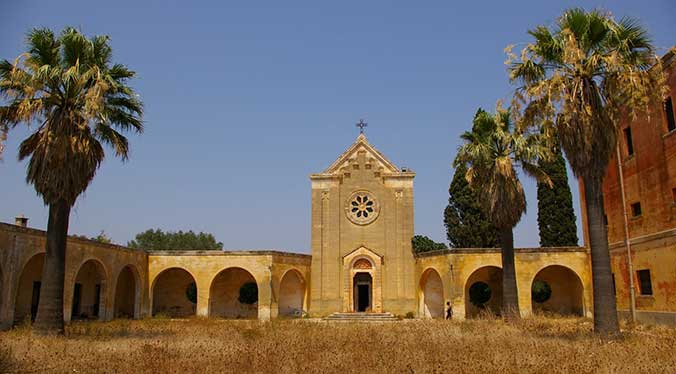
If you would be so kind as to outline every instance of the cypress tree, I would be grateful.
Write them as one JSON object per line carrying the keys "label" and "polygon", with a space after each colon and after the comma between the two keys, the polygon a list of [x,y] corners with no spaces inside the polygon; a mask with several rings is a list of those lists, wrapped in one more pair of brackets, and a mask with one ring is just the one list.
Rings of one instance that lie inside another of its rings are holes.
{"label": "cypress tree", "polygon": [[549,176],[553,184],[552,188],[544,184],[538,183],[537,187],[538,207],[538,222],[541,247],[574,246],[578,246],[578,240],[576,222],[576,218],[573,207],[572,196],[569,185],[565,161],[561,152],[559,149],[554,149],[554,157],[551,162],[542,163],[541,167]]}
{"label": "cypress tree", "polygon": [[465,178],[467,170],[465,166],[461,165],[456,170],[452,181],[449,188],[449,202],[444,212],[444,221],[447,231],[447,236],[450,246],[456,248],[486,248],[497,247],[499,244],[496,230],[490,220],[481,209],[477,195],[473,192]]}

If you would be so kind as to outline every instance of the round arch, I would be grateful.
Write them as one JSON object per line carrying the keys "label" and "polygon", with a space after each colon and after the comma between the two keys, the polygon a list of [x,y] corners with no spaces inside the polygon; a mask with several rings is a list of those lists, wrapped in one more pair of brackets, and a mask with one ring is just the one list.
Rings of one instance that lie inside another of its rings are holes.
{"label": "round arch", "polygon": [[583,285],[579,276],[571,269],[562,265],[549,265],[538,271],[531,283],[531,289],[532,309],[534,313],[550,313],[564,315],[577,315],[582,316],[584,312],[583,295]]}
{"label": "round arch", "polygon": [[255,319],[258,315],[258,284],[254,276],[248,271],[239,267],[230,267],[220,271],[212,280],[209,291],[209,316],[224,318],[248,318]]}
{"label": "round arch", "polygon": [[[107,283],[108,275],[104,265],[97,259],[91,258],[82,262],[78,269],[72,285],[72,301],[70,311],[71,320],[80,319],[104,319],[106,307]],[[66,312],[69,309],[65,308]]]}
{"label": "round arch", "polygon": [[178,318],[190,316],[194,315],[196,311],[196,301],[198,296],[195,279],[189,271],[180,267],[170,267],[162,271],[154,278],[152,288],[152,315],[165,315],[171,317]]}
{"label": "round arch", "polygon": [[497,315],[501,314],[502,298],[502,269],[497,266],[485,266],[477,269],[469,276],[465,284],[464,290],[465,302],[465,314],[467,318],[475,317],[485,313],[491,313]]}
{"label": "round arch", "polygon": [[302,316],[304,309],[304,302],[306,291],[306,283],[304,278],[298,269],[293,268],[286,271],[281,278],[279,290],[278,311],[278,315],[289,317],[298,317]]}
{"label": "round arch", "polygon": [[17,286],[14,308],[14,323],[21,323],[27,320],[34,321],[37,311],[40,294],[41,280],[45,256],[44,252],[33,255],[27,260],[22,269]]}
{"label": "round arch", "polygon": [[128,264],[119,270],[115,284],[114,301],[113,312],[114,310],[114,318],[139,318],[139,310],[141,298],[141,279],[138,270],[134,265]]}
{"label": "round arch", "polygon": [[421,307],[422,316],[429,318],[444,318],[444,296],[443,283],[440,274],[436,269],[430,267],[421,274],[420,285]]}
{"label": "round arch", "polygon": [[360,255],[351,260],[350,265],[349,265],[351,269],[371,269],[375,268],[375,264],[373,260],[369,256],[365,255]]}

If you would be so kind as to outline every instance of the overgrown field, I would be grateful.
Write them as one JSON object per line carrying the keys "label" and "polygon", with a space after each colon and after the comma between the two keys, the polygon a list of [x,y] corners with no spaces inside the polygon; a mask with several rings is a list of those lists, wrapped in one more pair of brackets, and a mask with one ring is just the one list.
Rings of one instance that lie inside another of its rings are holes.
{"label": "overgrown field", "polygon": [[495,319],[458,322],[405,320],[400,322],[379,324],[354,324],[301,321],[279,321],[263,324],[253,321],[227,321],[194,319],[185,321],[155,320],[75,323],[67,328],[67,337],[37,337],[26,326],[0,334],[0,372],[67,372],[72,373],[111,372],[156,372],[160,373],[221,372],[327,373],[332,372],[395,373],[450,373],[483,372],[518,373],[530,372],[551,373],[567,372],[580,373],[653,373],[676,372],[676,329],[641,326],[623,329],[623,336],[614,340],[601,340],[592,334],[590,320],[535,317],[511,325]]}

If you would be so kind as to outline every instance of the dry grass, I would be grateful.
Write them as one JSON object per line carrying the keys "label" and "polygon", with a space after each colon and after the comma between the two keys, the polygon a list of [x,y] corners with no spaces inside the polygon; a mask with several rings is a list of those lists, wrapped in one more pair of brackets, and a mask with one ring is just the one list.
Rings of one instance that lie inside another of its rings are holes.
{"label": "dry grass", "polygon": [[27,326],[0,334],[0,371],[29,372],[201,372],[250,372],[301,373],[323,372],[423,373],[436,372],[450,373],[481,372],[520,373],[528,372],[559,373],[676,372],[676,329],[654,327],[625,328],[622,338],[603,341],[592,334],[590,320],[535,317],[511,325],[492,319],[462,322],[428,321],[406,321],[384,324],[352,324],[303,321],[279,321],[263,324],[252,321],[227,321],[194,319],[185,321],[157,320],[76,323],[68,327],[66,337],[34,337]]}

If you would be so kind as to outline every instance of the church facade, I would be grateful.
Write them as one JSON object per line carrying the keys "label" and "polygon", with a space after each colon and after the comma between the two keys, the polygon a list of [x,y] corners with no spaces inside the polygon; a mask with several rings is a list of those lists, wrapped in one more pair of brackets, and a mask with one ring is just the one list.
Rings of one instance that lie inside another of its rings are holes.
{"label": "church facade", "polygon": [[[175,251],[149,252],[72,237],[68,239],[64,304],[65,320],[86,319],[141,318],[160,315],[175,317],[195,316],[230,318],[326,317],[336,313],[387,313],[401,317],[442,318],[447,302],[452,306],[454,319],[470,318],[483,312],[499,313],[502,300],[500,249],[452,249],[414,255],[410,244],[414,233],[414,172],[397,167],[360,134],[352,145],[325,170],[310,176],[312,195],[311,255],[276,251]],[[544,311],[592,316],[590,261],[588,250],[582,247],[565,248],[516,248],[516,269],[521,315]],[[0,327],[5,328],[34,318],[40,291],[45,242],[45,232],[29,228],[20,220],[14,225],[0,223]],[[535,298],[531,292],[534,285],[547,288],[546,297]]]}
{"label": "church facade", "polygon": [[312,191],[312,229],[311,234],[312,266],[310,314],[323,315],[338,311],[349,312],[390,312],[402,315],[415,309],[415,285],[414,281],[415,263],[410,241],[413,236],[413,172],[399,169],[367,142],[365,135],[360,134],[355,143],[329,167],[321,173],[311,175]]}

